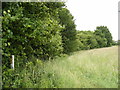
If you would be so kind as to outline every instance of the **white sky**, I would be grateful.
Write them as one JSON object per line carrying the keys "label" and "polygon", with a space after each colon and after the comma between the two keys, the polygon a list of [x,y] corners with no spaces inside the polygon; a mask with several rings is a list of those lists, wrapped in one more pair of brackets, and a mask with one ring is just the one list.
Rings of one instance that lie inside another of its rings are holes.
{"label": "white sky", "polygon": [[94,31],[96,28],[96,26],[100,26],[102,25],[107,26],[112,34],[113,38],[113,40],[118,40],[118,1],[120,1],[120,0],[67,0],[66,4],[68,9],[69,9],[72,14],[74,17],[77,30],[90,30]]}

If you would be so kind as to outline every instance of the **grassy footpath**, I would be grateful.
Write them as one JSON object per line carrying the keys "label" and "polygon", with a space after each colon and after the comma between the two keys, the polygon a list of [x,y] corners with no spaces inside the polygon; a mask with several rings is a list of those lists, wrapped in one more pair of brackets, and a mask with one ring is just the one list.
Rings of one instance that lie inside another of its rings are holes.
{"label": "grassy footpath", "polygon": [[[118,76],[118,47],[116,46],[113,47],[105,48],[89,50],[76,52],[71,55],[72,56],[61,57],[51,61],[47,61],[43,63],[40,61],[38,61],[36,65],[33,65],[33,63],[28,63],[24,69],[22,71],[16,70],[15,76],[14,80],[15,80],[12,86],[12,87],[29,88],[117,88]],[[5,83],[5,86],[6,88],[9,83],[9,78]]]}

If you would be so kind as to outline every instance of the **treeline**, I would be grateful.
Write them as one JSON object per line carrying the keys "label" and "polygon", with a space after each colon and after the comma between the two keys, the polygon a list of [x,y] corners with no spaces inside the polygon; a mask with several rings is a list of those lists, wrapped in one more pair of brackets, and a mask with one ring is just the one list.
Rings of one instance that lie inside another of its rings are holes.
{"label": "treeline", "polygon": [[15,55],[16,62],[19,63],[26,62],[34,57],[38,58],[42,60],[46,60],[55,56],[57,56],[63,53],[68,53],[72,52],[76,50],[75,44],[76,36],[76,31],[74,21],[72,16],[67,8],[65,8],[65,4],[62,2],[31,2],[12,2],[6,3],[8,2],[3,2],[2,5],[3,14],[2,21],[2,41],[3,59],[3,63],[5,66],[6,62],[8,66],[9,60],[11,55]]}
{"label": "treeline", "polygon": [[9,62],[9,58],[11,55],[15,55],[16,63],[18,60],[19,64],[25,62],[26,62],[34,57],[38,58],[42,60],[47,60],[50,58],[54,58],[54,56],[58,56],[62,54],[69,54],[75,51],[89,49],[107,47],[111,46],[113,42],[111,34],[106,26],[101,26],[97,27],[95,31],[80,31],[76,30],[76,26],[74,22],[74,18],[71,14],[69,10],[66,8],[65,3],[61,2],[10,2],[3,2],[2,5],[3,14],[2,19],[2,37],[3,63],[6,67],[7,66]]}
{"label": "treeline", "polygon": [[114,44],[115,44],[113,40],[112,41],[112,36],[110,32],[109,33],[109,29],[105,26],[100,26],[96,27],[96,30],[94,31],[77,31],[77,38],[79,43],[79,47],[78,50],[83,50],[97,48],[108,47],[113,45]]}

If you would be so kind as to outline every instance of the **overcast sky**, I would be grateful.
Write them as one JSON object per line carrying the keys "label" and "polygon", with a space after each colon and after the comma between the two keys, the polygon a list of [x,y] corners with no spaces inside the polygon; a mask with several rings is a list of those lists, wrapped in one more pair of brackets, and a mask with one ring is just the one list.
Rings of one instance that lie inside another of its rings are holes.
{"label": "overcast sky", "polygon": [[67,0],[66,4],[68,9],[69,9],[72,14],[74,17],[77,30],[90,30],[94,31],[96,28],[96,26],[100,26],[102,25],[107,26],[112,34],[113,38],[113,40],[118,40],[118,3],[120,0]]}

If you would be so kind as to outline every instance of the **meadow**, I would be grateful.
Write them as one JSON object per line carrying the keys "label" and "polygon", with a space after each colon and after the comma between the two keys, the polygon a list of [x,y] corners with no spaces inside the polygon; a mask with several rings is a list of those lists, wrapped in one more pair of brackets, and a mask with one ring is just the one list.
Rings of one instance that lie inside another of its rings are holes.
{"label": "meadow", "polygon": [[49,73],[53,72],[53,74],[52,79],[55,75],[59,78],[56,78],[56,83],[61,83],[57,85],[59,86],[57,87],[74,88],[116,88],[117,86],[118,76],[118,51],[117,47],[109,47],[111,48],[93,49],[94,50],[81,51],[77,52],[70,56],[62,60],[57,60],[51,63],[52,62],[47,62],[46,65],[47,66],[45,70],[47,71],[51,71]]}
{"label": "meadow", "polygon": [[[13,79],[12,87],[27,88],[117,88],[118,86],[118,48],[117,46],[113,46],[113,47],[102,48],[98,49],[87,50],[79,51],[74,53],[69,56],[65,55],[61,57],[56,57],[56,59],[43,62],[39,60],[38,59],[35,65],[31,62],[27,63],[25,68],[21,70],[19,69],[14,70],[16,71],[9,71],[15,74],[11,77],[15,76],[14,77],[14,81]],[[7,87],[7,84],[9,84],[9,82],[8,83],[6,82],[4,87]],[[10,78],[7,80],[9,81]]]}

